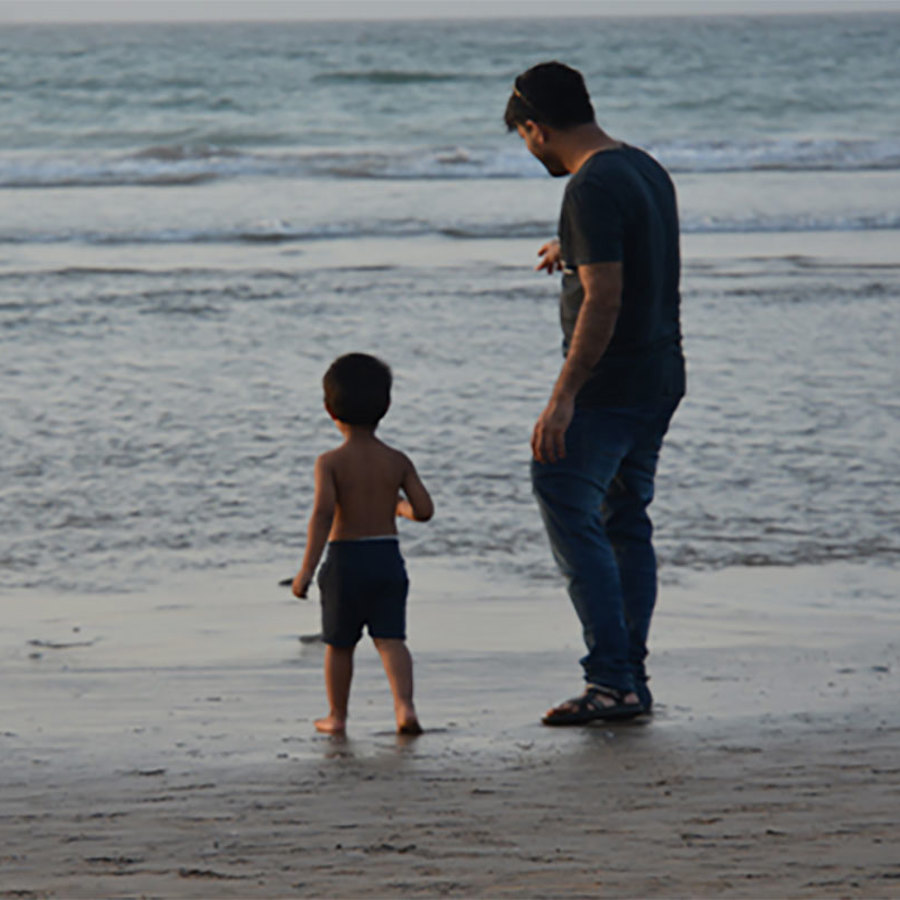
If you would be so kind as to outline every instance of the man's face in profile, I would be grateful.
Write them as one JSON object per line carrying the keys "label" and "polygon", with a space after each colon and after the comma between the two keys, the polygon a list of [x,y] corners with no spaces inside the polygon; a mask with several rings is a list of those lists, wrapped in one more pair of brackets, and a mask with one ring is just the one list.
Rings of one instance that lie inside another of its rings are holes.
{"label": "man's face in profile", "polygon": [[569,174],[567,170],[553,149],[553,131],[530,120],[523,125],[518,125],[517,130],[530,153],[544,165],[551,176],[560,177]]}

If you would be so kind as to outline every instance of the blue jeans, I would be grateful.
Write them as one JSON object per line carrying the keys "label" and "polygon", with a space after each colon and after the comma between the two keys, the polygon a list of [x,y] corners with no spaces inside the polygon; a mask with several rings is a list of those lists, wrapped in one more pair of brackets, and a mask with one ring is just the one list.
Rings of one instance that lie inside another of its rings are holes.
{"label": "blue jeans", "polygon": [[635,691],[647,709],[652,703],[645,668],[649,627],[656,600],[657,574],[648,507],[653,499],[655,471],[663,439],[679,401],[674,399],[648,406],[621,408],[577,408],[566,436],[566,458],[553,463],[532,462],[532,483],[556,561],[568,583],[568,592],[580,620],[588,653],[581,660],[586,681],[624,691]]}

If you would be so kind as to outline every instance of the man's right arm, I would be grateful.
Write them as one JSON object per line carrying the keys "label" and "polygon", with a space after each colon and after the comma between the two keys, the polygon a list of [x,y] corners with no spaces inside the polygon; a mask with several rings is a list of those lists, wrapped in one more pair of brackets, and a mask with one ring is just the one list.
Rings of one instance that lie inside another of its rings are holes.
{"label": "man's right arm", "polygon": [[622,265],[619,261],[578,266],[578,273],[584,292],[570,347],[548,403],[535,425],[532,436],[532,450],[534,458],[541,463],[552,463],[565,457],[565,434],[574,414],[575,398],[609,345],[620,310],[622,290]]}

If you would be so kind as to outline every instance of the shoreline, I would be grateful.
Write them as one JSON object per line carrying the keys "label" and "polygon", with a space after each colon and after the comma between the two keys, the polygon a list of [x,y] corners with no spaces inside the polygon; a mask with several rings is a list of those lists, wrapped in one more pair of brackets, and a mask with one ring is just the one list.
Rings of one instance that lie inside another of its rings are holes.
{"label": "shoreline", "polygon": [[0,897],[541,896],[897,897],[900,893],[900,863],[893,844],[900,822],[895,701],[900,652],[891,570],[849,565],[783,570],[666,573],[651,643],[655,715],[631,724],[548,730],[537,721],[545,706],[578,691],[578,636],[572,612],[559,586],[480,585],[429,560],[412,560],[411,647],[416,662],[417,704],[427,734],[415,740],[394,735],[388,688],[369,642],[360,644],[346,740],[315,734],[311,721],[324,710],[320,645],[297,640],[314,625],[315,609],[288,600],[271,571],[167,589],[125,598],[7,597],[3,630],[2,841],[4,848]]}
{"label": "shoreline", "polygon": [[[351,268],[457,268],[468,265],[499,266],[520,273],[529,273],[541,236],[461,239],[434,234],[417,236],[342,238],[320,238],[310,242],[253,244],[253,268],[297,272],[348,268],[347,247],[352,244],[353,254]],[[887,229],[843,231],[832,230],[728,232],[689,232],[682,234],[682,256],[687,274],[692,266],[710,260],[750,261],[807,258],[856,268],[897,266],[896,231]],[[244,253],[235,254],[235,247],[246,248],[244,244],[169,245],[149,243],[120,246],[88,245],[83,247],[78,266],[115,270],[124,264],[145,271],[191,270],[199,266],[238,271],[248,266]],[[73,268],[71,247],[64,244],[36,244],[17,247],[16,259],[0,257],[0,263],[19,272],[36,272],[57,268]],[[548,208],[556,208],[559,202],[555,194],[548,194]],[[552,235],[552,223],[548,223],[548,236]]]}

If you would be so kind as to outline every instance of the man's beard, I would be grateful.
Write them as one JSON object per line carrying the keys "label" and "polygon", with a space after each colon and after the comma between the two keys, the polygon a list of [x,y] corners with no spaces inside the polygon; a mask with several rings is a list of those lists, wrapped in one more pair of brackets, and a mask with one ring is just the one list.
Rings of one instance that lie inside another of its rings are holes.
{"label": "man's beard", "polygon": [[561,177],[569,174],[567,169],[555,155],[551,154],[538,156],[539,160],[544,166],[550,175],[554,177]]}

